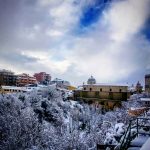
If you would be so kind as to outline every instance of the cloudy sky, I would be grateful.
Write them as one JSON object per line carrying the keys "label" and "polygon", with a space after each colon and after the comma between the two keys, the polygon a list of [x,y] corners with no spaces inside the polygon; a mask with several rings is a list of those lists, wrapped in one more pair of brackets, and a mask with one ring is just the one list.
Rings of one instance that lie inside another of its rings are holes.
{"label": "cloudy sky", "polygon": [[32,75],[35,72],[45,71],[51,74],[54,79],[56,77],[68,80],[75,85],[82,84],[88,77],[92,75],[96,78],[98,82],[113,83],[134,83],[138,80],[143,82],[145,73],[150,69],[150,0],[0,0],[0,68],[8,69],[18,73],[26,72]]}

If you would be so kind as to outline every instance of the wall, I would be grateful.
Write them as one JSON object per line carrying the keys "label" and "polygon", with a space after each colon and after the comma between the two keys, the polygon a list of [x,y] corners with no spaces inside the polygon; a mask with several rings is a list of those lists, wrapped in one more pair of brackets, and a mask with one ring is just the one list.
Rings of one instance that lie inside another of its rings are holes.
{"label": "wall", "polygon": [[150,75],[146,75],[145,78],[145,91],[149,93],[150,93]]}
{"label": "wall", "polygon": [[128,96],[129,98],[128,90],[127,86],[115,86],[99,85],[84,85],[83,88],[83,90],[78,90],[80,91],[76,90],[74,91],[74,95],[75,99],[80,98],[78,97],[83,98],[90,99],[94,98],[93,99],[104,100],[104,99],[107,100],[114,100],[118,101],[123,100],[127,100]]}
{"label": "wall", "polygon": [[127,86],[116,86],[102,85],[83,85],[84,92],[85,91],[90,91],[90,87],[92,90],[93,91],[100,91],[102,89],[103,92],[110,92],[110,88],[112,91],[113,92],[120,92],[121,89],[121,92],[127,92],[128,88],[127,90]]}

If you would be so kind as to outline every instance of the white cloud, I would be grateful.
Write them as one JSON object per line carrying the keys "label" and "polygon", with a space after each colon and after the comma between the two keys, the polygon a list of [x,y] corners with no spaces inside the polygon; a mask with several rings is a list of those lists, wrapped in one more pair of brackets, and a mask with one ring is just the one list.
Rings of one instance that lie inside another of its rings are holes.
{"label": "white cloud", "polygon": [[[11,60],[4,63],[1,60],[1,67],[3,66],[9,69],[11,68],[15,71],[30,72],[45,71],[59,76],[66,77],[66,79],[80,83],[88,78],[91,74],[95,76],[98,82],[115,82],[131,78],[131,75],[137,72],[139,73],[149,66],[150,63],[148,58],[150,55],[149,48],[150,50],[150,43],[140,31],[142,28],[149,15],[149,4],[150,0],[135,0],[117,1],[111,4],[109,8],[105,10],[99,20],[91,26],[86,28],[85,32],[81,34],[75,33],[74,30],[79,28],[79,22],[83,14],[84,8],[89,6],[95,6],[95,0],[86,0],[78,1],[78,4],[74,4],[74,0],[38,0],[38,5],[33,6],[26,9],[20,9],[23,10],[27,10],[20,14],[22,19],[22,14],[27,14],[23,17],[31,17],[30,19],[26,18],[23,19],[24,25],[17,28],[17,35],[21,35],[14,42],[10,41],[13,45],[9,47],[7,43],[8,48],[18,49],[20,50],[14,50],[14,53],[21,53],[23,57],[35,58],[35,63],[34,61],[23,64],[18,63],[17,65],[12,67]],[[34,7],[34,9],[30,8]]]}
{"label": "white cloud", "polygon": [[46,31],[46,35],[50,36],[51,37],[60,37],[64,35],[65,33],[61,31],[52,29],[50,29]]}
{"label": "white cloud", "polygon": [[39,50],[35,51],[31,50],[22,50],[21,53],[23,55],[29,57],[35,58],[40,60],[44,60],[48,58],[47,57],[49,56],[49,53],[45,51],[41,51]]}
{"label": "white cloud", "polygon": [[54,5],[54,6],[61,3],[63,0],[39,0],[39,4],[42,6],[50,6]]}
{"label": "white cloud", "polygon": [[90,30],[86,35],[79,38],[78,37],[73,39],[73,55],[68,57],[75,65],[75,69],[78,75],[83,75],[86,77],[92,74],[96,77],[99,82],[115,82],[126,79],[128,81],[129,78],[133,78],[130,76],[136,72],[142,72],[148,63],[147,61],[149,54],[147,51],[150,47],[150,43],[146,40],[140,32],[145,22],[148,17],[149,9],[149,0],[128,0],[126,1],[122,1],[112,4],[109,10],[105,11],[104,15],[100,18],[98,23],[94,25],[96,30]]}
{"label": "white cloud", "polygon": [[125,40],[129,39],[132,35],[137,33],[140,31],[149,15],[149,0],[125,0],[127,1],[122,1],[118,3],[114,3],[110,9],[105,13],[104,18],[105,25],[108,25],[110,30],[111,38],[118,41]]}
{"label": "white cloud", "polygon": [[80,9],[80,5],[75,6],[73,3],[73,0],[66,0],[62,2],[58,5],[53,7],[50,7],[49,12],[49,14],[52,20],[52,24],[51,25],[52,29],[56,32],[62,33],[64,32],[68,32],[72,30],[77,24],[79,19],[80,19],[80,15],[81,11]]}
{"label": "white cloud", "polygon": [[52,52],[44,51],[39,51],[25,50],[27,51],[22,51],[22,55],[25,56],[37,59],[37,62],[32,64],[28,64],[32,66],[32,67],[36,67],[39,66],[39,70],[41,68],[47,68],[47,70],[57,73],[62,74],[66,72],[69,67],[70,67],[71,63],[69,60],[54,60],[54,57]]}

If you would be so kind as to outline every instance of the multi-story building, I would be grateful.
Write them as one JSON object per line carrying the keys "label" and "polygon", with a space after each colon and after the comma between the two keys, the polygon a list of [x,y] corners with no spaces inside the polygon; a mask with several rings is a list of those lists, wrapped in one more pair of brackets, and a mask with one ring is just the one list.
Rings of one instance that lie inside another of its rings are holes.
{"label": "multi-story building", "polygon": [[39,72],[41,73],[35,73],[34,76],[39,83],[47,84],[48,83],[51,81],[51,75],[44,72]]}
{"label": "multi-story building", "polygon": [[4,69],[2,70],[0,70],[0,85],[11,86],[17,85],[16,84],[17,76],[12,72]]}
{"label": "multi-story building", "polygon": [[60,79],[56,78],[50,83],[55,84],[57,85],[55,86],[62,88],[66,88],[67,90],[68,86],[70,86],[70,85],[69,81],[67,81]]}
{"label": "multi-story building", "polygon": [[136,93],[142,93],[143,86],[141,85],[139,81],[138,81],[136,85]]}
{"label": "multi-story building", "polygon": [[145,92],[150,93],[150,74],[146,74],[148,75],[145,75]]}
{"label": "multi-story building", "polygon": [[150,107],[150,98],[140,98],[140,100],[137,100],[145,107]]}
{"label": "multi-story building", "polygon": [[36,78],[28,75],[29,74],[24,73],[19,75],[18,74],[17,81],[17,86],[24,86],[30,84],[36,84],[37,82]]}
{"label": "multi-story building", "polygon": [[82,88],[75,90],[74,91],[74,96],[75,100],[83,100],[87,102],[97,102],[101,104],[102,105],[107,105],[111,107],[115,107],[114,106],[119,104],[122,100],[123,101],[127,100],[129,96],[128,87],[127,85],[114,84],[99,84],[95,83],[97,84],[83,84]]}
{"label": "multi-story building", "polygon": [[106,84],[108,85],[104,84],[98,84],[90,85],[86,84],[88,85],[83,85],[83,89],[81,90],[77,90],[75,91],[79,94],[78,96],[85,98],[93,98],[102,99],[119,100],[127,100],[128,94],[128,86],[124,85],[116,85]]}

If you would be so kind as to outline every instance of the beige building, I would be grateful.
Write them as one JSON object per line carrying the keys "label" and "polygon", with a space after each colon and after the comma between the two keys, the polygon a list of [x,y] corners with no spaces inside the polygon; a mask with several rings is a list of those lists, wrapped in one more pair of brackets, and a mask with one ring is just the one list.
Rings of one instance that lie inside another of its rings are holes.
{"label": "beige building", "polygon": [[[98,103],[97,102],[101,105],[105,106],[105,108],[113,108],[118,105],[121,105],[121,101],[123,101],[127,100],[129,96],[128,87],[127,85],[120,85],[114,84],[116,85],[110,84],[98,84],[94,81],[97,81],[92,77],[90,78],[89,78],[87,83],[89,83],[89,79],[91,83],[91,84],[82,85],[82,88],[78,89],[74,91],[74,99],[77,100],[82,100],[86,102],[90,102],[90,103],[94,102]],[[96,83],[93,83],[94,82]]]}
{"label": "beige building", "polygon": [[89,98],[103,99],[110,100],[127,100],[128,96],[128,86],[124,85],[112,85],[96,84],[91,84],[93,85],[88,84],[87,85],[83,85],[83,89],[81,90],[77,90],[75,91],[75,95],[76,97]]}
{"label": "beige building", "polygon": [[150,93],[150,74],[146,74],[148,75],[145,75],[145,92]]}

